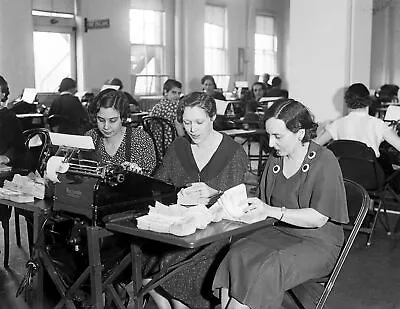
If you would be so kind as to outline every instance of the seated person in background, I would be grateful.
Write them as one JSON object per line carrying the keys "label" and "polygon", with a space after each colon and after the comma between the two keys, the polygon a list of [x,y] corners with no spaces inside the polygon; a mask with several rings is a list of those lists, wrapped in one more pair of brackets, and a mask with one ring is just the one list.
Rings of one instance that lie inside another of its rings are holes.
{"label": "seated person in background", "polygon": [[369,107],[369,113],[371,116],[375,116],[377,114],[378,108],[382,107],[382,103],[397,103],[399,102],[398,97],[399,86],[392,84],[385,84],[375,92],[373,101]]}
{"label": "seated person in background", "polygon": [[383,141],[387,142],[400,152],[400,140],[395,131],[388,126],[384,121],[368,114],[368,108],[372,101],[367,87],[361,83],[354,83],[345,91],[345,101],[350,113],[346,116],[336,120],[326,126],[325,129],[315,140],[318,144],[323,145],[327,143],[331,140],[345,139],[358,141],[364,143],[373,149],[383,168],[387,174],[392,171],[390,164],[385,158],[380,158],[379,146]]}
{"label": "seated person in background", "polygon": [[217,86],[213,77],[214,76],[208,75],[206,75],[202,77],[201,82],[204,93],[205,92],[210,96],[214,98],[214,99],[223,100],[225,101],[226,99],[224,95],[221,92],[217,91]]}
{"label": "seated person in background", "polygon": [[105,82],[104,85],[111,85],[118,86],[120,87],[116,90],[121,90],[123,89],[123,85],[122,81],[118,78],[115,78],[115,77]]}
{"label": "seated person in background", "polygon": [[269,217],[277,219],[275,224],[251,234],[234,243],[218,268],[213,284],[214,293],[221,296],[221,308],[249,308],[253,309],[280,308],[285,291],[314,278],[320,278],[327,275],[332,271],[344,241],[344,235],[341,223],[348,223],[348,218],[345,191],[341,171],[337,160],[329,150],[312,142],[317,126],[310,113],[304,105],[294,100],[285,100],[274,103],[265,113],[265,128],[270,137],[269,143],[275,150],[275,154],[269,157],[260,182],[259,198],[249,198],[250,207],[259,208]]}
{"label": "seated person in background", "polygon": [[263,82],[262,82],[265,86],[267,89],[271,88],[271,84],[269,84],[270,74],[268,73],[264,73],[262,78]]}
{"label": "seated person in background", "polygon": [[268,97],[279,97],[288,98],[289,96],[289,94],[287,90],[283,89],[281,89],[282,83],[282,79],[279,77],[277,76],[272,79],[272,81],[271,88],[268,89],[265,96]]}
{"label": "seated person in background", "polygon": [[49,118],[52,115],[57,115],[61,116],[65,120],[60,120],[57,132],[60,133],[82,135],[89,127],[89,119],[88,114],[86,110],[82,105],[78,98],[74,95],[76,92],[76,82],[71,78],[64,78],[61,82],[58,90],[61,95],[53,101],[48,114]]}
{"label": "seated person in background", "polygon": [[255,82],[252,86],[252,91],[253,99],[257,102],[259,102],[262,97],[264,97],[267,91],[267,88],[264,83],[260,82]]}
{"label": "seated person in background", "polygon": [[97,128],[92,129],[85,134],[92,137],[96,149],[97,161],[101,164],[120,164],[127,161],[128,162],[135,163],[141,168],[144,175],[149,175],[153,172],[156,163],[155,158],[155,152],[153,142],[148,134],[141,129],[133,128],[131,126],[125,127],[123,124],[129,116],[129,101],[126,95],[120,91],[113,90],[94,100],[96,106],[92,109],[95,113],[97,122]]}
{"label": "seated person in background", "polygon": [[[178,104],[182,90],[182,85],[180,82],[173,79],[168,79],[163,86],[163,93],[164,97],[154,106],[150,112],[149,116],[155,116],[163,118],[169,121],[176,129],[178,136],[183,136],[185,132],[184,132],[182,124],[177,121],[177,110]],[[162,136],[161,128],[153,133],[157,144],[162,144],[161,140]],[[172,133],[168,130],[166,133],[166,145],[172,144]]]}
{"label": "seated person in background", "polygon": [[17,117],[15,113],[7,108],[7,101],[9,93],[8,82],[0,75],[0,165],[6,164],[15,167],[19,167],[24,164],[25,152],[25,146],[24,144],[25,140]]}
{"label": "seated person in background", "polygon": [[[156,172],[155,177],[179,187],[191,185],[197,189],[192,192],[193,202],[198,203],[208,204],[219,196],[221,192],[244,182],[248,159],[243,147],[228,136],[213,130],[213,124],[216,114],[216,106],[213,98],[204,93],[198,92],[193,92],[182,98],[179,104],[177,113],[178,121],[182,123],[187,133],[187,136],[177,138],[170,146],[161,166]],[[160,286],[172,297],[173,308],[209,308],[212,295],[206,295],[211,289],[211,284],[209,280],[213,278],[213,273],[220,257],[221,251],[225,246],[226,242],[221,243],[207,250],[205,259],[170,277]],[[162,266],[174,264],[193,254],[194,250],[178,250],[167,246],[164,251],[159,251],[163,256],[160,262]],[[170,303],[152,290],[152,294],[160,308],[170,308]]]}

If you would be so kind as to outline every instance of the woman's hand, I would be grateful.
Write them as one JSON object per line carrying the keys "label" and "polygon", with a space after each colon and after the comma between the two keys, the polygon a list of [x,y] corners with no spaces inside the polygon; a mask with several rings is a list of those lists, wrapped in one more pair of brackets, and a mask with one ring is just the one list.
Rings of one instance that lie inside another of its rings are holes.
{"label": "woman's hand", "polygon": [[0,164],[7,164],[11,161],[10,160],[7,156],[3,155],[0,155]]}
{"label": "woman's hand", "polygon": [[256,197],[252,197],[247,199],[248,205],[249,205],[245,212],[248,211],[257,211],[261,212],[267,216],[270,217],[277,218],[278,212],[280,212],[280,208],[274,207],[271,206],[263,202],[263,201]]}
{"label": "woman's hand", "polygon": [[197,204],[201,204],[208,205],[213,197],[220,193],[219,192],[219,191],[214,189],[210,187],[206,184],[202,182],[198,182],[194,183],[191,183],[188,187],[183,190],[183,193],[188,200],[191,200]]}

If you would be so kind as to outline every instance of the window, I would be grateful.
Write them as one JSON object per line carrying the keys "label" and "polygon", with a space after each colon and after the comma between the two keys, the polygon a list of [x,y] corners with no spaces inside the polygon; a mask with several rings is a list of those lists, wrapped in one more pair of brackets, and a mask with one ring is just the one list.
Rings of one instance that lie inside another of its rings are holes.
{"label": "window", "polygon": [[205,51],[204,68],[205,74],[213,75],[216,81],[218,87],[222,87],[226,91],[229,81],[227,66],[227,30],[226,9],[223,7],[208,5],[207,4],[205,14],[204,37]]}
{"label": "window", "polygon": [[131,53],[131,71],[135,94],[143,95],[160,94],[163,84],[168,77],[166,73],[165,56],[165,12],[159,10],[141,9],[130,9],[130,31]]}
{"label": "window", "polygon": [[255,58],[254,65],[255,63],[254,71],[256,75],[261,75],[265,73],[269,73],[271,75],[277,75],[277,38],[275,34],[274,27],[274,18],[269,16],[256,16],[255,39]]}

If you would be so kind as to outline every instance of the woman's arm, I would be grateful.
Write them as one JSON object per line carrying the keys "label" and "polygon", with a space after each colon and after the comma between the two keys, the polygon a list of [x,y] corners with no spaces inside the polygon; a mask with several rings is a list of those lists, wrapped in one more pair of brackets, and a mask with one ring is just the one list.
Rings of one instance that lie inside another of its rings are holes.
{"label": "woman's arm", "polygon": [[248,200],[250,209],[252,207],[264,207],[264,213],[269,217],[271,217],[286,223],[301,227],[310,228],[318,228],[323,226],[327,222],[329,218],[316,210],[312,208],[294,209],[287,209],[283,207],[275,207],[268,205],[259,199],[257,198],[249,198]]}

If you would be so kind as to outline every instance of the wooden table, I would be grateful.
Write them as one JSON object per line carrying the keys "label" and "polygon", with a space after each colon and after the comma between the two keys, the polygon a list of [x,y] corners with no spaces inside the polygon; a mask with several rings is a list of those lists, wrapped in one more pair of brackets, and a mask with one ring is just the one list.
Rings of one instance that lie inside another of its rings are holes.
{"label": "wooden table", "polygon": [[[245,234],[268,226],[274,223],[272,219],[265,220],[251,224],[247,224],[234,221],[222,220],[221,222],[209,224],[204,230],[198,230],[193,234],[187,236],[181,237],[170,234],[137,229],[135,215],[124,214],[106,224],[106,228],[111,231],[123,233],[132,236],[130,259],[131,257],[132,277],[134,282],[142,282],[142,271],[141,264],[142,252],[141,247],[138,243],[142,240],[151,240],[177,246],[188,249],[193,248],[204,248],[216,242],[229,239],[230,237]],[[182,268],[195,263],[197,258],[202,254],[202,249],[200,251],[186,260],[174,265],[170,266],[166,269],[162,269],[153,277],[151,282],[143,287],[139,284],[135,284],[134,299],[134,308],[139,309],[143,309],[143,295],[144,295],[159,285]],[[127,267],[127,260],[123,266]],[[118,302],[117,296],[114,301]]]}
{"label": "wooden table", "polygon": [[[52,201],[39,200],[35,200],[35,202],[25,203],[18,203],[8,200],[0,199],[0,207],[14,207],[20,209],[26,210],[33,213],[33,237],[35,241],[39,241],[35,245],[39,247],[43,245],[44,240],[42,236],[41,236],[43,232],[42,227],[46,216],[51,208]],[[32,308],[36,309],[43,308],[43,267],[39,267],[38,273],[34,278],[34,285],[36,288],[33,301]],[[40,250],[34,250],[33,254],[32,259],[40,259],[41,255]]]}

